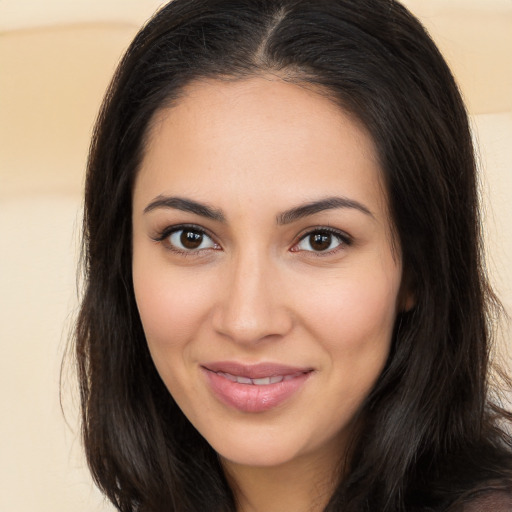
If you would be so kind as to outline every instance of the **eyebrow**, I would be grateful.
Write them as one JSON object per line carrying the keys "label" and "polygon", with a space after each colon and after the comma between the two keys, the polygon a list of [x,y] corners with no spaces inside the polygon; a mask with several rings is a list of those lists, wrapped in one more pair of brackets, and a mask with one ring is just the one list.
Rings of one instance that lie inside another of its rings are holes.
{"label": "eyebrow", "polygon": [[346,208],[355,209],[373,218],[375,217],[370,210],[364,205],[357,201],[342,197],[335,196],[311,202],[288,210],[277,216],[277,223],[282,225],[291,223],[303,218],[326,210]]}
{"label": "eyebrow", "polygon": [[[357,210],[373,218],[375,217],[370,210],[360,202],[343,197],[334,196],[312,202],[292,208],[281,213],[276,218],[277,224],[282,225],[289,224],[303,218],[326,210],[346,208]],[[143,209],[145,214],[159,208],[164,208],[175,209],[192,213],[219,222],[226,222],[226,218],[222,211],[196,201],[179,197],[159,195]]]}
{"label": "eyebrow", "polygon": [[188,199],[176,197],[163,196],[159,195],[143,209],[145,214],[158,208],[167,208],[176,209],[188,212],[220,222],[225,222],[225,217],[221,210],[216,209],[201,203]]}

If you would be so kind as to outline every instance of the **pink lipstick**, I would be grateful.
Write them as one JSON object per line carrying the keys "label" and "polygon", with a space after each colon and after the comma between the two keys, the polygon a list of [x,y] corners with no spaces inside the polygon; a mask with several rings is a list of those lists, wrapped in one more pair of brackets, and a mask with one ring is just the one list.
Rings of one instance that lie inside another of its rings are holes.
{"label": "pink lipstick", "polygon": [[313,372],[313,368],[300,368],[271,363],[262,363],[254,365],[244,365],[239,363],[226,361],[227,362],[214,362],[201,365],[210,388],[218,399],[227,405],[244,412],[252,413],[263,412],[279,405],[296,393],[303,385]]}

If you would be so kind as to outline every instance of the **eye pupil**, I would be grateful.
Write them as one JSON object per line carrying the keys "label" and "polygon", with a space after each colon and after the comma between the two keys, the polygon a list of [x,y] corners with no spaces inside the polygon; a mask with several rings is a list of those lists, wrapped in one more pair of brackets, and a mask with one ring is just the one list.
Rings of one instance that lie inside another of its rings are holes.
{"label": "eye pupil", "polygon": [[329,248],[331,244],[332,239],[332,235],[327,233],[315,233],[310,236],[310,243],[312,248],[316,251],[323,251]]}
{"label": "eye pupil", "polygon": [[188,249],[194,249],[198,248],[201,244],[203,240],[203,234],[192,230],[183,230],[180,237],[180,241],[183,246]]}

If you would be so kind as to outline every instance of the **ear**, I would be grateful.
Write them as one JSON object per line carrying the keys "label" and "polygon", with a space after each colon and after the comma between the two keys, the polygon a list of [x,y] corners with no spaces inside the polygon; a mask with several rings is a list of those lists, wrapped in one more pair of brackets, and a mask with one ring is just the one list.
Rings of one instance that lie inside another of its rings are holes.
{"label": "ear", "polygon": [[404,270],[401,283],[397,301],[397,308],[398,312],[403,313],[409,312],[415,307],[416,303],[416,288],[410,272]]}
{"label": "ear", "polygon": [[416,299],[415,295],[411,292],[407,292],[402,302],[401,303],[401,311],[404,312],[408,312],[412,310],[415,307],[416,303]]}

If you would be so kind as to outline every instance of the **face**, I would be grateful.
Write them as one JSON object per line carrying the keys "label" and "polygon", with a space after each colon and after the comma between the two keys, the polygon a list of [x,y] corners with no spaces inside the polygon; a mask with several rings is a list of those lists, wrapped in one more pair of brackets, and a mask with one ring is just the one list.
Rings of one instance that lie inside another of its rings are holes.
{"label": "face", "polygon": [[151,355],[165,385],[187,417],[225,461],[252,466],[274,466],[315,457],[334,457],[343,447],[359,408],[385,365],[397,310],[401,276],[400,255],[394,251],[386,197],[372,140],[361,125],[320,94],[300,86],[262,77],[234,82],[208,81],[190,85],[177,105],[159,113],[153,123],[146,152],[135,185],[133,200],[133,275],[135,295]]}

